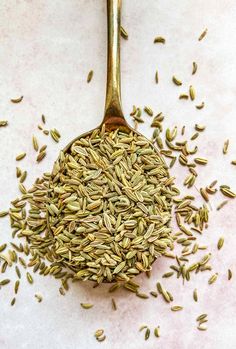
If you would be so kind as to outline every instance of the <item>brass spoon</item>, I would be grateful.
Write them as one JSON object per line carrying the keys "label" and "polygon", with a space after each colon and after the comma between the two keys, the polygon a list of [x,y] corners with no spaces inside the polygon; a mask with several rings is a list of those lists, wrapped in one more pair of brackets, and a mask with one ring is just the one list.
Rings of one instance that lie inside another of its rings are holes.
{"label": "brass spoon", "polygon": [[[132,132],[139,135],[141,134],[129,126],[124,117],[122,110],[121,104],[120,81],[120,30],[121,0],[107,0],[107,17],[108,39],[107,77],[107,82],[106,97],[104,118],[100,126],[90,131],[79,136],[73,140],[64,148],[63,152],[68,153],[73,143],[81,138],[87,138],[97,129],[101,129],[105,124],[105,130],[108,131],[119,129],[123,132],[128,133]],[[158,157],[161,157],[158,151],[147,138],[147,141],[154,149]],[[47,226],[50,231],[50,227],[49,216],[47,212]]]}

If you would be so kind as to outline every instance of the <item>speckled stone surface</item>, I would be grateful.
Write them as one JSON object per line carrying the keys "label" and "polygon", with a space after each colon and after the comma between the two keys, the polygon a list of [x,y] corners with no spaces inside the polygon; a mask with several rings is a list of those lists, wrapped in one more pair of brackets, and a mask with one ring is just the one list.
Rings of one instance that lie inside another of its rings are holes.
{"label": "speckled stone surface", "polygon": [[[27,156],[19,166],[30,171],[25,186],[30,187],[34,179],[50,169],[60,149],[76,136],[99,124],[103,115],[106,73],[106,9],[104,0],[1,0],[0,23],[0,119],[9,119],[9,127],[0,129],[0,170],[1,181],[0,210],[6,209],[10,201],[19,195],[15,174],[15,156],[22,151],[27,151]],[[88,283],[73,284],[67,295],[63,298],[58,291],[59,283],[53,279],[36,276],[34,284],[30,286],[23,277],[15,307],[10,307],[10,301],[13,296],[13,285],[0,289],[0,349],[94,349],[98,348],[111,349],[190,349],[236,349],[236,267],[236,228],[235,223],[236,201],[232,201],[219,213],[214,209],[224,199],[220,193],[211,199],[210,225],[205,234],[199,238],[201,244],[207,244],[213,254],[212,262],[213,270],[219,273],[218,281],[210,287],[207,282],[210,274],[206,272],[193,277],[184,287],[179,279],[164,280],[164,284],[174,296],[174,304],[183,305],[185,310],[177,313],[170,312],[170,306],[159,299],[142,300],[125,291],[114,294],[118,308],[116,312],[111,310],[111,297],[107,292],[107,285],[93,290]],[[229,162],[236,157],[236,119],[235,115],[236,78],[236,4],[234,0],[182,0],[178,1],[172,0],[123,0],[123,24],[129,33],[129,41],[122,41],[122,95],[124,114],[128,115],[134,104],[141,106],[150,105],[156,113],[162,111],[166,117],[166,126],[186,125],[186,137],[192,137],[195,123],[204,123],[207,129],[193,144],[199,144],[199,155],[209,158],[209,164],[199,169],[196,188],[207,185],[216,178],[222,183],[228,183],[236,190],[236,169]],[[170,261],[162,259],[156,262],[150,280],[143,275],[138,278],[144,292],[153,290],[157,281],[168,268]],[[57,127],[62,135],[61,143],[56,144],[37,129],[42,112],[47,116],[47,128]],[[190,84],[195,86],[198,104],[205,100],[206,106],[202,111],[195,110],[194,103],[178,100],[179,93],[187,91]],[[37,136],[41,145],[48,144],[48,154],[41,164],[36,164],[31,142],[32,134]],[[151,335],[148,341],[144,341],[144,334],[137,331],[143,323],[153,328],[160,324],[161,335],[159,339]],[[196,328],[195,317],[204,312],[209,313],[208,331],[200,333]],[[7,219],[0,219],[0,241],[7,241],[10,233]],[[99,328],[104,328],[108,339],[102,343],[97,343],[92,334]],[[172,172],[180,185],[188,171],[177,165]],[[146,123],[139,128],[147,137],[151,134],[149,117],[145,116]],[[153,38],[158,35],[166,37],[166,45],[153,45]],[[182,87],[175,87],[171,81],[173,73],[185,82]],[[220,235],[225,235],[225,245],[219,253],[216,246]],[[230,139],[229,153],[223,157],[222,148],[225,139]],[[86,311],[79,306],[81,302],[93,302],[95,307]],[[196,39],[206,26],[209,34],[201,43]],[[195,76],[191,76],[191,66],[194,59],[200,68]],[[20,104],[12,104],[9,100],[24,94],[24,101]],[[85,83],[89,69],[94,69],[94,78],[90,84]],[[192,294],[194,288],[199,289],[199,303],[193,303]],[[39,304],[34,298],[35,293],[43,294],[43,302]],[[227,270],[230,266],[234,275],[231,281],[227,281]],[[153,78],[158,67],[160,84],[156,85]],[[197,201],[201,202],[197,189],[192,189]],[[10,273],[14,281],[15,275],[13,269]]]}

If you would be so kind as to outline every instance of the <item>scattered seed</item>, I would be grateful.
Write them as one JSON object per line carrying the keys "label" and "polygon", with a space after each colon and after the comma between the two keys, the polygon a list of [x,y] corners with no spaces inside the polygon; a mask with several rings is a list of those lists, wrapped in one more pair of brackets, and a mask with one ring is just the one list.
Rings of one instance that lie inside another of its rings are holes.
{"label": "scattered seed", "polygon": [[230,198],[235,198],[236,196],[236,194],[234,192],[229,189],[224,187],[220,187],[220,190],[222,194]]}
{"label": "scattered seed", "polygon": [[156,70],[155,77],[155,81],[157,85],[159,82],[159,77],[158,70]]}
{"label": "scattered seed", "polygon": [[25,158],[26,154],[27,153],[20,153],[20,154],[16,156],[16,161],[19,161]]}
{"label": "scattered seed", "polygon": [[203,125],[195,124],[195,130],[199,132],[201,132],[205,130],[205,126]]}
{"label": "scattered seed", "polygon": [[33,279],[30,273],[28,271],[26,274],[27,279],[29,283],[29,284],[33,284]]}
{"label": "scattered seed", "polygon": [[5,279],[1,281],[0,282],[0,286],[4,286],[10,283],[11,280],[9,279]]}
{"label": "scattered seed", "polygon": [[224,207],[228,202],[228,200],[226,200],[224,201],[217,206],[217,211],[218,211]]}
{"label": "scattered seed", "polygon": [[194,158],[194,162],[200,165],[206,165],[208,162],[208,160],[204,158],[202,158],[196,157],[198,158]]}
{"label": "scattered seed", "polygon": [[154,329],[154,333],[155,337],[160,337],[160,327],[159,326]]}
{"label": "scattered seed", "polygon": [[21,97],[13,99],[11,99],[11,102],[14,103],[19,103],[23,100],[23,96],[21,96]]}
{"label": "scattered seed", "polygon": [[128,40],[128,34],[126,30],[121,26],[120,29],[120,33],[123,39]]}
{"label": "scattered seed", "polygon": [[174,76],[172,78],[173,83],[178,86],[181,86],[182,85],[182,81],[177,78]]}
{"label": "scattered seed", "polygon": [[87,303],[80,303],[81,307],[85,309],[89,309],[93,307],[93,304]]}
{"label": "scattered seed", "polygon": [[173,311],[179,311],[183,309],[183,307],[181,306],[172,306],[171,309]]}
{"label": "scattered seed", "polygon": [[42,302],[43,298],[40,294],[35,294],[35,297],[39,303]]}
{"label": "scattered seed", "polygon": [[11,306],[14,306],[15,302],[16,302],[16,298],[14,297],[11,301]]}
{"label": "scattered seed", "polygon": [[217,279],[218,275],[218,273],[213,274],[209,279],[208,282],[209,286],[210,285],[214,283]]}
{"label": "scattered seed", "polygon": [[198,41],[200,41],[206,36],[208,29],[207,31],[207,27],[201,34],[198,39]]}
{"label": "scattered seed", "polygon": [[0,120],[0,127],[4,127],[8,125],[8,121],[6,120]]}
{"label": "scattered seed", "polygon": [[196,62],[193,62],[192,67],[192,75],[194,75],[197,71],[197,67],[198,69],[197,64]]}
{"label": "scattered seed", "polygon": [[223,246],[224,244],[224,239],[222,236],[218,241],[217,247],[219,251]]}
{"label": "scattered seed", "polygon": [[154,42],[155,43],[160,43],[165,44],[166,41],[164,37],[158,36],[159,37],[155,37]]}
{"label": "scattered seed", "polygon": [[198,109],[199,110],[204,108],[205,104],[204,102],[200,103],[202,104],[196,105],[196,109]]}
{"label": "scattered seed", "polygon": [[32,142],[34,150],[37,152],[39,148],[38,142],[36,137],[34,135],[32,138]]}
{"label": "scattered seed", "polygon": [[148,340],[150,336],[150,330],[148,327],[145,332],[145,340]]}
{"label": "scattered seed", "polygon": [[223,154],[227,154],[229,145],[229,140],[228,139],[224,142],[223,149]]}
{"label": "scattered seed", "polygon": [[198,296],[197,289],[194,289],[193,294],[193,298],[195,302],[198,302]]}
{"label": "scattered seed", "polygon": [[92,79],[94,74],[93,70],[89,71],[87,78],[87,83],[90,83]]}
{"label": "scattered seed", "polygon": [[16,295],[18,293],[19,285],[20,285],[20,281],[18,279],[15,283],[14,290]]}
{"label": "scattered seed", "polygon": [[150,107],[146,106],[145,105],[144,110],[149,116],[153,116],[153,111]]}
{"label": "scattered seed", "polygon": [[1,211],[0,214],[0,218],[7,216],[9,213],[8,211]]}
{"label": "scattered seed", "polygon": [[232,276],[232,272],[229,268],[228,270],[228,280],[231,280]]}
{"label": "scattered seed", "polygon": [[39,153],[36,159],[37,162],[41,162],[45,157],[46,155],[46,151],[43,151]]}
{"label": "scattered seed", "polygon": [[195,92],[195,91],[192,85],[189,87],[189,92],[190,98],[192,101],[195,100],[196,95]]}
{"label": "scattered seed", "polygon": [[117,306],[115,301],[112,297],[112,309],[116,311],[117,310]]}
{"label": "scattered seed", "polygon": [[180,94],[179,97],[179,99],[183,99],[187,100],[189,97],[187,94]]}

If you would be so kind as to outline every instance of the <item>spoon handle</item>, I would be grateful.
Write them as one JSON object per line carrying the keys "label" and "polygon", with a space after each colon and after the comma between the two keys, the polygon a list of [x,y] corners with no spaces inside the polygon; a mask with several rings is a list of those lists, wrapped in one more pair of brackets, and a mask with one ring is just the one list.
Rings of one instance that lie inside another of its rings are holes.
{"label": "spoon handle", "polygon": [[107,0],[107,27],[108,33],[107,56],[107,81],[106,98],[104,118],[103,121],[109,129],[114,129],[120,126],[127,126],[122,110],[121,102],[120,81],[120,28],[121,6],[121,0]]}

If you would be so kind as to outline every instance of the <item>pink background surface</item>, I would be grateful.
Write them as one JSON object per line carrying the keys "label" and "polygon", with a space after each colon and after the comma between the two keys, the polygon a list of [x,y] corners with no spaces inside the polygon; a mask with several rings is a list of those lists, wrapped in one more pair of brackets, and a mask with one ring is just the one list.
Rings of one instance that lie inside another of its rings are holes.
{"label": "pink background surface", "polygon": [[[15,174],[15,156],[22,151],[27,151],[27,156],[19,166],[30,171],[26,184],[28,188],[36,177],[49,170],[60,149],[76,136],[99,124],[103,114],[106,73],[106,14],[105,1],[99,0],[33,0],[2,0],[0,15],[0,119],[9,119],[9,127],[0,129],[0,149],[1,183],[0,210],[7,209],[10,201],[19,195]],[[184,311],[176,313],[170,312],[170,306],[159,299],[142,300],[125,291],[121,291],[111,296],[105,286],[92,290],[90,284],[74,284],[64,298],[58,292],[59,283],[53,279],[36,276],[34,284],[30,287],[23,278],[15,307],[11,308],[9,304],[13,294],[12,287],[5,287],[0,292],[0,349],[7,349],[49,349],[94,349],[98,348],[159,349],[232,349],[236,348],[236,270],[235,266],[236,234],[235,228],[236,200],[232,201],[218,213],[214,208],[224,199],[219,193],[211,199],[210,226],[199,240],[203,244],[207,244],[213,255],[212,261],[213,271],[220,273],[217,282],[210,287],[207,282],[210,273],[199,274],[183,287],[181,281],[174,278],[162,282],[174,296],[174,304],[183,305]],[[209,159],[209,164],[201,169],[196,184],[196,188],[207,185],[217,177],[220,184],[229,184],[236,190],[236,169],[229,162],[236,157],[235,122],[236,72],[236,2],[232,0],[197,0],[133,1],[123,0],[123,24],[130,36],[128,41],[122,41],[122,95],[124,112],[128,116],[133,104],[141,106],[150,105],[156,113],[162,111],[166,117],[166,126],[186,125],[186,137],[193,135],[195,122],[207,125],[206,130],[195,142],[199,147],[199,155]],[[150,292],[172,262],[162,258],[156,262],[150,279],[140,275],[141,290]],[[37,129],[42,112],[47,116],[47,128],[57,127],[62,135],[62,141],[57,145]],[[206,101],[206,108],[201,111],[196,110],[193,103],[178,100],[179,93],[187,91],[189,84],[196,86],[197,102]],[[37,136],[41,144],[48,143],[48,155],[41,164],[35,164],[35,155],[31,143],[32,133]],[[160,324],[161,335],[159,339],[152,336],[145,343],[143,334],[137,331],[142,324],[146,324],[152,329]],[[207,332],[199,332],[196,328],[195,318],[206,311],[209,319]],[[10,233],[7,220],[3,218],[0,222],[1,241],[7,240]],[[182,182],[181,178],[187,174],[186,169],[176,165],[172,172],[179,186]],[[99,328],[104,328],[108,339],[102,343],[97,343],[92,334]],[[139,129],[148,136],[151,134],[149,117],[144,116],[146,123]],[[166,45],[153,45],[153,38],[158,35],[163,35],[167,41]],[[181,88],[174,86],[171,81],[173,73],[185,82]],[[222,156],[222,146],[226,138],[230,139],[229,154]],[[225,236],[225,245],[219,253],[216,247],[218,239],[221,235]],[[80,308],[80,302],[90,302],[95,304],[91,310],[86,311]],[[200,43],[196,40],[206,26],[209,32],[205,40]],[[16,105],[12,104],[8,99],[24,95],[23,103]],[[94,69],[94,77],[90,85],[85,82],[89,69]],[[199,303],[192,302],[193,288],[199,289]],[[191,76],[192,61],[197,61],[199,69],[195,76]],[[118,308],[117,312],[111,311],[111,297],[115,297]],[[43,302],[38,305],[33,296],[38,292],[43,295]],[[154,74],[158,66],[160,81],[159,85],[154,84]],[[234,275],[231,281],[227,281],[227,268],[232,269]],[[186,191],[197,196],[197,202],[202,203],[197,190]],[[200,258],[200,253],[191,260]],[[16,277],[12,269],[12,278]]]}

